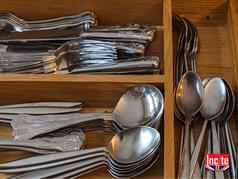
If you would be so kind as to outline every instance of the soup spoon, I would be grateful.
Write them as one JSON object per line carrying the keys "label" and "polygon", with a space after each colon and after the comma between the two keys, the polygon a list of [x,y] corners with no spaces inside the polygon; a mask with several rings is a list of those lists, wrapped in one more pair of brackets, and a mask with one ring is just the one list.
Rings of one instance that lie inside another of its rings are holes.
{"label": "soup spoon", "polygon": [[92,113],[84,114],[80,113],[76,114],[55,115],[33,116],[19,116],[12,120],[11,124],[13,128],[13,134],[17,140],[20,139],[29,139],[39,135],[55,131],[62,128],[78,125],[81,123],[90,122],[100,119],[102,119],[116,125],[120,130],[132,127],[144,125],[153,126],[159,122],[163,113],[164,105],[164,101],[163,96],[159,89],[151,85],[141,85],[132,88],[124,93],[117,104],[112,113]]}

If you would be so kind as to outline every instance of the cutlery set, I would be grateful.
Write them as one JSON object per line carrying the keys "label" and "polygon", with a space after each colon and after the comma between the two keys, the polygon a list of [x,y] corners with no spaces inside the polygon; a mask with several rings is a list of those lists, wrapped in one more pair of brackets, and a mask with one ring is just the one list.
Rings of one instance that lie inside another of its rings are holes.
{"label": "cutlery set", "polygon": [[[0,67],[0,73],[31,73],[35,74],[42,73],[54,73],[59,74],[80,73],[107,74],[160,73],[160,58],[153,56],[146,56],[146,50],[155,37],[156,31],[156,26],[132,24],[112,26],[97,26],[96,14],[87,11],[77,15],[61,17],[57,18],[38,21],[26,21],[15,16],[7,12],[0,12],[0,24],[2,31],[6,31],[10,34],[19,33],[25,33],[25,37],[21,39],[16,38],[14,41],[5,39],[0,40],[1,44]],[[64,35],[56,32],[64,30],[74,30],[77,35],[73,37],[70,33]],[[39,38],[39,34],[35,39],[31,37],[31,33],[38,33],[42,34],[49,34],[48,36]],[[27,32],[30,35],[27,37]]]}
{"label": "cutlery set", "polygon": [[[159,89],[151,85],[139,85],[128,90],[124,93],[111,113],[80,113],[82,103],[78,102],[65,102],[54,103],[50,102],[42,103],[30,103],[2,106],[0,106],[0,112],[2,112],[2,117],[10,117],[4,122],[10,122],[13,130],[14,140],[0,140],[0,148],[10,150],[21,150],[44,155],[34,156],[10,162],[0,164],[0,172],[5,173],[23,173],[12,178],[45,178],[49,177],[58,178],[73,178],[102,167],[106,167],[109,172],[113,177],[120,178],[124,178],[133,177],[141,174],[150,168],[157,160],[159,156],[159,148],[161,141],[159,132],[156,130],[159,126],[162,118],[164,107],[164,101],[163,96]],[[107,147],[103,147],[92,149],[81,149],[84,145],[85,136],[84,132],[97,131],[95,130],[110,131],[116,133]],[[64,108],[72,108],[72,111],[64,111]],[[58,106],[62,110],[55,110]],[[74,111],[77,106],[79,111]],[[47,105],[48,109],[43,112]]]}
{"label": "cutlery set", "polygon": [[[180,151],[180,155],[178,171],[178,178],[236,178],[236,151],[230,128],[229,127],[228,121],[232,116],[235,104],[235,99],[233,91],[229,83],[224,79],[219,77],[207,78],[202,81],[196,73],[196,54],[198,47],[198,32],[194,24],[187,19],[179,16],[174,13],[173,16],[173,23],[179,34],[177,50],[174,69],[175,73],[174,81],[176,86],[175,91],[175,116],[186,125],[182,129]],[[198,159],[200,154],[204,136],[207,130],[207,140],[206,149],[204,152],[203,160],[207,156],[205,155],[210,153],[217,154],[230,154],[230,169],[224,172],[218,172],[206,171],[204,162],[201,166]],[[190,127],[191,123],[193,127],[196,127],[195,123],[203,118],[204,119],[204,123],[197,141],[194,145],[193,133]],[[207,127],[208,122],[211,124]]]}
{"label": "cutlery set", "polygon": [[[13,179],[28,178],[75,178],[102,167],[106,168],[111,175],[116,178],[125,178],[134,177],[141,174],[150,168],[159,159],[159,148],[161,141],[161,136],[157,130],[161,122],[164,108],[164,98],[159,89],[151,85],[138,85],[129,89],[123,94],[113,110],[109,112],[85,113],[81,112],[82,102],[38,102],[0,106],[0,122],[10,123],[12,130],[13,139],[0,139],[0,152],[12,150],[27,151],[37,155],[0,164],[0,172],[18,174]],[[49,73],[58,74],[74,74],[78,73],[89,74],[145,74],[160,73],[162,62],[158,56],[147,56],[147,50],[155,38],[158,27],[150,25],[143,25],[133,24],[106,26],[98,26],[97,16],[92,12],[87,11],[75,15],[35,21],[27,21],[7,12],[0,12],[0,29],[2,34],[8,34],[0,38],[0,73],[33,74]],[[178,171],[178,178],[237,178],[237,152],[228,121],[232,116],[235,105],[235,99],[233,90],[230,84],[222,77],[207,78],[202,81],[197,73],[196,58],[199,48],[199,36],[197,28],[190,20],[173,13],[173,25],[178,34],[178,41],[174,64],[174,88],[175,116],[182,124]],[[207,171],[204,163],[199,160],[201,156],[205,158],[210,153],[217,154],[221,153],[230,155],[230,168],[223,172],[215,172]],[[113,132],[114,136],[108,146],[96,148],[83,149],[86,139],[86,132],[98,131]],[[196,141],[193,132],[197,122],[204,119],[203,125]],[[206,135],[206,144],[204,152],[202,146]]]}
{"label": "cutlery set", "polygon": [[145,125],[153,127],[159,124],[163,113],[164,105],[164,101],[163,96],[160,91],[156,87],[149,85],[141,85],[130,89],[123,94],[118,102],[116,106],[111,113],[72,113],[60,115],[47,115],[41,116],[19,115],[15,117],[11,122],[12,127],[13,131],[12,133],[16,140],[30,139],[40,135],[55,131],[64,128],[73,126],[77,126],[85,131],[89,131],[101,129],[102,130],[111,130],[117,133],[124,129],[138,126]]}
{"label": "cutlery set", "polygon": [[159,132],[151,127],[142,126],[140,127],[136,127],[124,130],[115,135],[107,147],[103,147],[69,152],[65,152],[47,155],[35,156],[11,162],[0,164],[0,172],[10,173],[27,172],[12,178],[62,178],[73,178],[102,167],[106,167],[109,173],[116,178],[127,178],[139,175],[149,169],[155,162],[158,158],[159,154],[160,136]]}

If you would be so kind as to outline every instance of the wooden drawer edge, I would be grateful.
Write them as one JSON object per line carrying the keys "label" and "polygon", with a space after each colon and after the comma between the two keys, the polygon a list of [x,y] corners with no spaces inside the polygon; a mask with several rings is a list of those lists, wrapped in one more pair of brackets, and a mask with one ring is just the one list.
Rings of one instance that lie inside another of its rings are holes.
{"label": "wooden drawer edge", "polygon": [[13,81],[18,82],[16,81],[42,82],[90,82],[94,82],[98,83],[102,82],[121,83],[164,83],[164,76],[162,75],[119,75],[121,76],[115,75],[65,75],[45,74],[28,74],[24,75],[14,74],[1,74],[0,77],[0,82],[9,82]]}

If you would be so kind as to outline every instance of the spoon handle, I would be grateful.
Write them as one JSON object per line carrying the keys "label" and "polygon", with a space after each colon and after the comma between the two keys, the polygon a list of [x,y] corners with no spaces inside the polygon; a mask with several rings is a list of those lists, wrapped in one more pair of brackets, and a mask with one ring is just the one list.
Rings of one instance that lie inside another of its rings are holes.
{"label": "spoon handle", "polygon": [[0,109],[0,113],[3,114],[31,114],[36,115],[53,114],[59,114],[64,113],[77,112],[81,110],[81,107],[64,108],[60,107],[36,107],[38,108],[32,107],[24,107],[20,108],[21,107],[17,108],[10,108]]}
{"label": "spoon handle", "polygon": [[103,152],[99,152],[97,153],[93,153],[81,156],[76,156],[72,158],[60,160],[43,164],[35,165],[31,166],[21,167],[6,169],[0,170],[1,171],[3,171],[3,173],[16,173],[29,172],[43,170],[50,168],[52,168],[56,167],[73,163],[81,161],[89,160],[97,157],[101,157],[105,155]]}
{"label": "spoon handle", "polygon": [[[215,154],[219,154],[221,153],[220,149],[220,145],[218,141],[218,136],[217,134],[215,121],[213,121],[215,120],[211,121],[212,128],[212,132],[213,152]],[[218,179],[224,179],[225,177],[224,178],[224,173],[222,172],[215,172],[215,178]]]}
{"label": "spoon handle", "polygon": [[213,148],[213,153],[216,154],[220,154],[221,150],[220,152],[220,145],[218,139],[218,134],[217,134],[215,121],[213,121],[215,120],[211,121],[212,130],[212,134]]}
{"label": "spoon handle", "polygon": [[[68,151],[79,150],[82,146],[85,140],[85,137],[83,133],[79,132],[73,132],[75,133],[64,135],[66,136],[51,136],[47,137],[37,138],[31,140],[19,141],[4,139],[0,139],[0,149],[4,148],[5,149],[9,148],[10,149],[14,149],[14,147],[18,147],[23,149],[35,149],[40,151],[43,150],[48,150],[48,153]],[[64,144],[68,143],[67,144],[67,145]]]}
{"label": "spoon handle", "polygon": [[225,129],[225,135],[227,143],[228,151],[230,156],[231,172],[232,178],[235,178],[235,165],[236,165],[235,163],[236,159],[235,161],[235,156],[234,156],[235,154],[232,149],[232,139],[229,132],[228,125],[225,121],[224,127]]}
{"label": "spoon handle", "polygon": [[64,174],[59,175],[55,176],[58,178],[56,179],[63,179],[68,178],[73,179],[78,178],[78,177],[86,174],[97,169],[104,167],[105,163],[103,162],[99,163],[98,163],[87,166],[86,167],[75,170],[68,172],[67,172]]}
{"label": "spoon handle", "polygon": [[0,148],[0,152],[4,152],[15,151],[22,151],[38,154],[51,154],[56,152],[56,151],[45,149],[39,149],[27,147],[11,146],[7,146],[1,145]]}
{"label": "spoon handle", "polygon": [[[193,178],[196,179],[201,178],[201,170],[198,162],[196,162],[196,165],[194,174]],[[190,149],[190,150],[191,156],[193,152],[195,147],[194,138],[194,137],[192,129],[191,128],[191,133],[190,131],[191,136]]]}
{"label": "spoon handle", "polygon": [[48,107],[54,107],[69,108],[81,106],[83,104],[80,102],[38,102],[34,103],[26,103],[18,104],[8,105],[4,105],[0,106],[0,109],[4,109],[19,108],[30,108],[35,107],[33,108]]}
{"label": "spoon handle", "polygon": [[202,144],[203,140],[207,125],[208,121],[209,120],[205,120],[202,127],[199,137],[197,141],[197,143],[194,149],[191,160],[190,171],[190,179],[193,177],[194,172],[196,165],[198,159]]}
{"label": "spoon handle", "polygon": [[227,122],[225,122],[225,127],[226,127],[229,134],[230,142],[231,142],[231,146],[234,158],[236,161],[236,154],[235,156],[236,151],[234,141],[232,135],[231,130],[229,126],[229,123]]}
{"label": "spoon handle", "polygon": [[16,116],[16,114],[0,114],[0,118],[2,122],[9,122],[15,118]]}
{"label": "spoon handle", "polygon": [[13,120],[12,119],[11,124],[13,131],[13,133],[12,133],[16,140],[21,140],[30,139],[34,137],[39,135],[48,133],[60,129],[71,126],[78,125],[81,123],[85,122],[94,121],[98,119],[103,119],[107,118],[108,120],[112,119],[112,113],[87,113],[83,114],[79,113],[69,113],[71,114],[53,115],[33,116],[27,115],[23,115],[25,114],[15,116]]}
{"label": "spoon handle", "polygon": [[[207,154],[211,154],[212,152],[212,138],[211,129],[209,128],[207,132],[208,134],[207,150]],[[210,179],[215,178],[214,173],[215,172],[206,170],[206,175],[207,173],[206,178],[206,179]]]}
{"label": "spoon handle", "polygon": [[52,154],[36,156],[26,158],[17,160],[15,161],[5,163],[1,163],[0,166],[0,172],[6,173],[8,170],[9,169],[21,168],[26,167],[31,167],[37,165],[39,166],[40,165],[46,164],[52,162],[56,162],[62,160],[70,159],[75,157],[86,156],[90,154],[97,153],[103,153],[106,149],[103,147],[99,147],[101,148],[87,149],[78,151],[64,152]]}
{"label": "spoon handle", "polygon": [[190,126],[189,121],[191,120],[187,119],[185,121],[185,135],[184,139],[183,156],[183,169],[182,173],[181,178],[189,178],[190,168],[190,144],[189,146],[190,138]]}
{"label": "spoon handle", "polygon": [[182,125],[181,135],[180,148],[179,160],[178,171],[178,178],[182,177],[181,176],[182,168],[182,162],[183,150],[184,136],[184,125]]}
{"label": "spoon handle", "polygon": [[57,166],[55,167],[47,168],[30,172],[25,173],[21,175],[14,177],[14,179],[34,178],[39,178],[37,179],[45,178],[49,178],[53,177],[59,178],[55,175],[65,174],[65,172],[77,171],[77,173],[79,172],[78,169],[80,169],[83,171],[85,171],[85,167],[87,167],[91,165],[100,163],[101,164],[106,160],[104,155],[100,157],[97,157],[90,159],[79,161],[78,161],[64,165]]}

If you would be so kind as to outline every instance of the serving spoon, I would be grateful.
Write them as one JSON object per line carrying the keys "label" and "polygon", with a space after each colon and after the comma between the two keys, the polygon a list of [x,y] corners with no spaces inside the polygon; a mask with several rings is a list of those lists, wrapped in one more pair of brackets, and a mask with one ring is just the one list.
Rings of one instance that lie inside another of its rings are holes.
{"label": "serving spoon", "polygon": [[80,125],[80,123],[91,122],[99,119],[103,119],[103,121],[109,121],[114,124],[120,129],[124,129],[142,125],[153,126],[159,122],[163,113],[164,105],[164,101],[163,96],[159,89],[151,85],[140,85],[135,87],[134,87],[124,93],[117,104],[112,113],[107,113],[69,114],[61,115],[59,116],[55,115],[35,116],[27,116],[25,115],[16,117],[11,123],[13,130],[13,134],[17,140],[20,139],[29,139],[39,135],[55,131],[56,130],[76,125]]}

